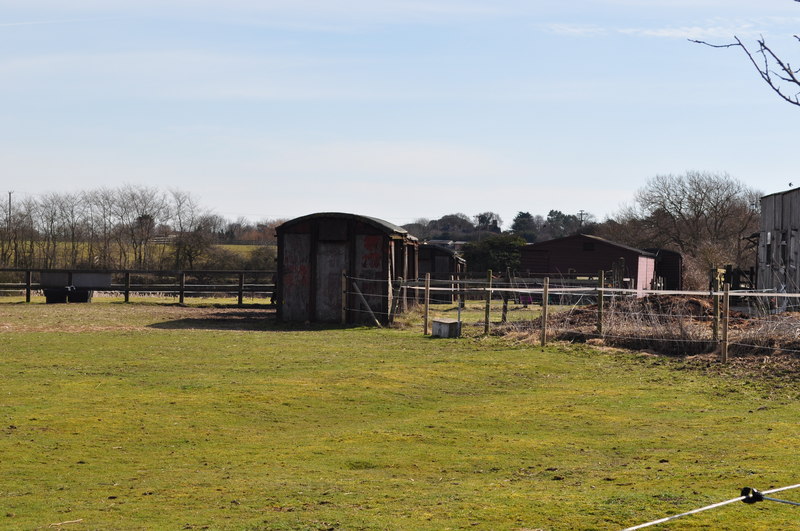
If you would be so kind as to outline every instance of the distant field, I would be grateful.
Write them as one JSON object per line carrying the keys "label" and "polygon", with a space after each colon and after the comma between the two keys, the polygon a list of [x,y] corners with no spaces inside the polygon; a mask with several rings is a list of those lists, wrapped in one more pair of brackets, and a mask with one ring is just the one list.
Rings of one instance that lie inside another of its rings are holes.
{"label": "distant field", "polygon": [[251,245],[247,244],[217,244],[213,246],[227,251],[235,253],[245,258],[247,258],[257,249],[265,246],[255,244]]}
{"label": "distant field", "polygon": [[[735,379],[722,368],[711,374],[695,362],[563,344],[542,349],[500,338],[437,340],[421,336],[419,328],[397,329],[278,327],[269,309],[124,303],[99,301],[88,305],[0,304],[0,351],[3,382],[0,392],[0,529],[41,529],[60,522],[62,529],[502,529],[520,530],[618,529],[737,496],[744,485],[766,489],[800,482],[797,450],[800,385],[790,381],[771,387],[752,379]],[[764,502],[751,506],[739,503],[674,521],[668,529],[796,529],[799,508]],[[800,500],[800,491],[788,491],[783,498]]]}

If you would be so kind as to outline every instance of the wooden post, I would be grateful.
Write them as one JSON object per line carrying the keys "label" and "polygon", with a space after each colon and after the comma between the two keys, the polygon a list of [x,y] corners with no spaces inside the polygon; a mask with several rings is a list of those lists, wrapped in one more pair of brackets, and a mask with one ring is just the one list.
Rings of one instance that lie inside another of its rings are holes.
{"label": "wooden post", "polygon": [[179,272],[179,303],[184,305],[185,295],[185,282],[186,276],[185,272]]}
{"label": "wooden post", "polygon": [[398,276],[398,280],[392,286],[392,302],[390,311],[389,316],[389,322],[392,323],[398,311],[399,305],[400,294],[401,294],[403,278]]}
{"label": "wooden post", "polygon": [[25,280],[26,286],[25,293],[26,303],[31,303],[31,285],[32,273],[29,269],[25,273]]}
{"label": "wooden post", "polygon": [[408,309],[408,292],[407,283],[404,279],[401,283],[401,292],[400,290],[401,298],[401,307],[403,313],[407,313]]}
{"label": "wooden post", "polygon": [[425,277],[424,286],[424,335],[429,335],[429,321],[430,299],[430,273],[426,273]]}
{"label": "wooden post", "polygon": [[363,294],[358,287],[355,281],[353,281],[352,284],[356,294],[358,295],[361,301],[374,321],[374,324],[380,328],[382,328],[380,322],[376,317]]}
{"label": "wooden post", "polygon": [[715,267],[711,271],[711,276],[712,302],[713,308],[712,331],[712,338],[715,343],[719,344],[720,309],[720,301],[719,296],[717,293],[720,289],[718,271]]}
{"label": "wooden post", "polygon": [[489,335],[490,311],[492,292],[492,271],[491,269],[487,271],[487,288],[485,288],[486,294],[485,310],[484,329],[484,335]]}
{"label": "wooden post", "polygon": [[542,305],[542,310],[541,321],[542,325],[541,332],[541,346],[545,348],[547,341],[547,327],[549,296],[549,277],[545,277],[543,282]]}
{"label": "wooden post", "polygon": [[125,286],[124,291],[124,302],[129,304],[130,298],[131,277],[130,272],[125,272],[124,279]]}
{"label": "wooden post", "polygon": [[458,293],[458,300],[459,308],[464,309],[466,301],[466,293],[464,289],[464,285],[462,283],[462,279],[460,273],[456,278]]}
{"label": "wooden post", "polygon": [[729,328],[730,306],[730,284],[726,282],[724,286],[723,305],[723,310],[724,314],[722,330],[721,357],[722,364],[728,362],[728,338]]}
{"label": "wooden post", "polygon": [[239,272],[238,277],[238,306],[243,306],[244,283],[244,273]]}
{"label": "wooden post", "polygon": [[[501,294],[502,298],[501,322],[506,324],[507,320],[508,304],[509,292],[504,290]],[[511,285],[511,275],[510,268],[507,268],[507,276],[509,288]]]}
{"label": "wooden post", "polygon": [[604,271],[600,271],[598,280],[597,313],[597,332],[600,337],[604,336],[603,335],[603,322],[604,300]]}
{"label": "wooden post", "polygon": [[347,271],[342,269],[341,274],[341,324],[343,325],[347,324],[347,303],[348,299],[347,284]]}

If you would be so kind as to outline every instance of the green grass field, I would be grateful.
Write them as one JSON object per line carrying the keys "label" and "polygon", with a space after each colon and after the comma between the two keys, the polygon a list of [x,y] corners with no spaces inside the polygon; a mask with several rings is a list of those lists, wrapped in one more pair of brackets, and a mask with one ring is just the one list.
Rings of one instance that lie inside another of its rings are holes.
{"label": "green grass field", "polygon": [[[0,529],[41,529],[60,522],[60,529],[504,529],[516,530],[619,529],[738,496],[744,485],[766,489],[800,482],[796,444],[800,433],[797,383],[771,384],[703,370],[699,363],[564,344],[542,349],[500,338],[430,339],[416,329],[341,329],[278,327],[267,310],[100,302],[84,305],[0,304],[0,479]],[[739,503],[674,521],[668,529],[796,529],[800,508],[763,501],[752,506]],[[800,502],[800,490],[780,494]]]}

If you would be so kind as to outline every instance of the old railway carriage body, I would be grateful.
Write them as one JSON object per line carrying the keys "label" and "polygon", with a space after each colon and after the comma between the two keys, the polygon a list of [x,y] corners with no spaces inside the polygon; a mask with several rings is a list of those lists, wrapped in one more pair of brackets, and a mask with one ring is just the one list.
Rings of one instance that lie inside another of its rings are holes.
{"label": "old railway carriage body", "polygon": [[[386,323],[393,301],[392,281],[400,277],[413,279],[417,277],[417,240],[404,229],[380,219],[345,213],[316,213],[291,220],[276,228],[278,243],[277,313],[280,320],[297,322],[350,323],[372,322],[371,311],[379,321]],[[342,271],[348,276],[344,293]]]}

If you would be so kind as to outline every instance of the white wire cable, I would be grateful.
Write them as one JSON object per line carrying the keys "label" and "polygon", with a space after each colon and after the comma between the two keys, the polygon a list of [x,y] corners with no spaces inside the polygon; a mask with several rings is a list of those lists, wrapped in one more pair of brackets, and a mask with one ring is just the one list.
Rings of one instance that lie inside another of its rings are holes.
{"label": "white wire cable", "polygon": [[739,497],[728,500],[703,507],[694,510],[664,518],[624,529],[623,531],[632,531],[660,524],[679,518],[704,511],[716,508],[739,501],[745,500],[745,496],[739,496]]}
{"label": "white wire cable", "polygon": [[[632,531],[664,523],[679,518],[719,507],[740,501],[743,501],[749,497],[742,494],[742,496],[696,509],[683,513],[667,517],[635,526],[623,529],[622,531]],[[760,493],[762,495],[798,488],[800,484],[796,484],[789,486],[783,487],[764,491]],[[793,502],[789,502],[772,498],[761,496],[762,499],[795,505],[800,505]]]}

